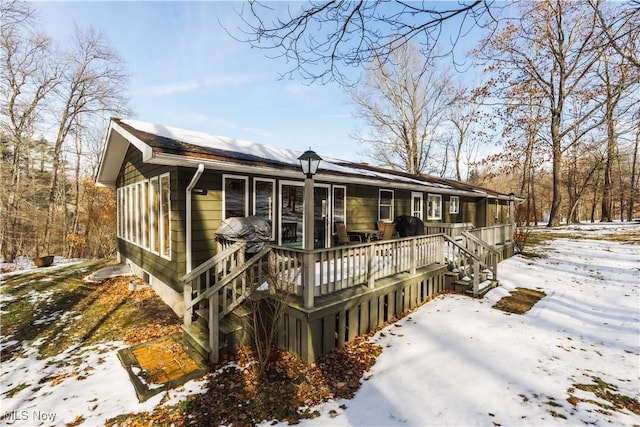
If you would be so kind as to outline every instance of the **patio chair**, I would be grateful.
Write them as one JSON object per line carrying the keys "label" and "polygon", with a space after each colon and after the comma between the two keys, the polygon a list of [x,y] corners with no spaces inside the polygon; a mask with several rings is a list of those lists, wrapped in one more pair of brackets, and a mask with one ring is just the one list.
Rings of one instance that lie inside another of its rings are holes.
{"label": "patio chair", "polygon": [[343,244],[360,243],[363,241],[360,235],[352,234],[347,233],[346,225],[342,222],[336,222],[336,228],[338,239],[338,244],[343,245]]}
{"label": "patio chair", "polygon": [[393,223],[384,223],[384,231],[381,240],[388,240],[392,239],[394,234],[395,228],[395,224]]}

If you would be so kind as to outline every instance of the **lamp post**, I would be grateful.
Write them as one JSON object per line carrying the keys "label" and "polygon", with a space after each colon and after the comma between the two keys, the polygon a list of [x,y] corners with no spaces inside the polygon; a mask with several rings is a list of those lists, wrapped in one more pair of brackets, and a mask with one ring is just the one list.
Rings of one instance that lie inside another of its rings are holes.
{"label": "lamp post", "polygon": [[315,152],[310,149],[302,154],[298,159],[305,177],[304,202],[304,218],[303,225],[304,245],[303,249],[305,250],[304,259],[303,281],[304,287],[303,296],[305,308],[312,308],[314,304],[315,271],[314,248],[314,184],[313,177],[317,172],[321,159]]}

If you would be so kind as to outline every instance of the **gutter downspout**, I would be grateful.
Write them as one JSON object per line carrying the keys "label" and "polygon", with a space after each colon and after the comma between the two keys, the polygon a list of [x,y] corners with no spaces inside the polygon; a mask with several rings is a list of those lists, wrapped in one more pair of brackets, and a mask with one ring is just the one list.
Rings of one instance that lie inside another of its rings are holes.
{"label": "gutter downspout", "polygon": [[192,191],[204,171],[204,164],[200,163],[190,183],[186,188],[186,274],[190,273],[192,269],[192,198],[191,200]]}

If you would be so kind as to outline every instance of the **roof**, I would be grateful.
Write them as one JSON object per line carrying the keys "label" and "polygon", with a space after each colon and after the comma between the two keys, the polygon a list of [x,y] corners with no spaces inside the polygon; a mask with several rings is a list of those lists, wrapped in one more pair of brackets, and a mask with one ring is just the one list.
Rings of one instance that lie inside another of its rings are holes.
{"label": "roof", "polygon": [[[98,171],[97,182],[102,185],[115,187],[115,182],[129,145],[132,144],[142,152],[143,161],[147,163],[196,167],[202,163],[207,168],[228,171],[267,173],[273,176],[300,178],[302,174],[298,158],[303,152],[283,148],[279,148],[247,141],[140,121],[112,118],[107,136],[107,143]],[[332,158],[319,153],[323,159],[316,180],[368,183],[372,181],[380,183],[392,183],[397,186],[451,194],[462,193],[475,196],[508,196],[489,190],[452,180],[426,175],[416,176],[401,172],[349,161]]]}

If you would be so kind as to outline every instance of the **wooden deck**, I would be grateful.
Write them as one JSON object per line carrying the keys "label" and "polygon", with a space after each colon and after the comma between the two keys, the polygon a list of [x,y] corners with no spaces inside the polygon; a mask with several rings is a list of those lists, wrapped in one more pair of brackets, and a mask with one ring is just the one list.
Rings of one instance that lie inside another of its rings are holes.
{"label": "wooden deck", "polygon": [[[414,308],[446,290],[458,290],[478,297],[489,286],[494,286],[498,281],[497,263],[512,252],[513,243],[506,238],[496,244],[490,245],[464,229],[452,236],[444,233],[365,243],[311,251],[279,246],[267,246],[259,253],[245,260],[243,241],[219,249],[218,254],[182,278],[185,284],[185,330],[198,338],[203,353],[208,354],[211,361],[216,363],[223,348],[231,351],[244,343],[224,335],[221,321],[239,307],[251,293],[277,286],[280,291],[288,293],[287,308],[278,336],[280,346],[299,355],[307,363],[313,362],[320,355],[341,347],[348,341],[377,327],[405,311]],[[488,236],[508,236],[508,230],[492,230]],[[246,333],[236,335],[246,338]]]}

